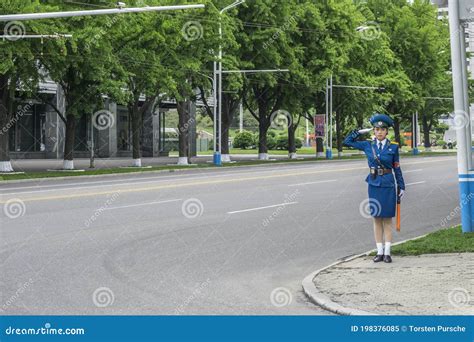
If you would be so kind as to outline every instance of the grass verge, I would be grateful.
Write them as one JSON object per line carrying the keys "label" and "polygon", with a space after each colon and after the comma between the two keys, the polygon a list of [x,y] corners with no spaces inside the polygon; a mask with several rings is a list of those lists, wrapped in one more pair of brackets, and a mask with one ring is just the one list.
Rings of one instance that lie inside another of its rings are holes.
{"label": "grass verge", "polygon": [[[474,252],[474,232],[468,233],[463,233],[460,225],[430,233],[422,238],[408,241],[398,245],[392,246],[391,251],[392,255],[406,256],[413,255],[429,254],[448,253],[459,253]],[[374,251],[371,255],[375,255]]]}

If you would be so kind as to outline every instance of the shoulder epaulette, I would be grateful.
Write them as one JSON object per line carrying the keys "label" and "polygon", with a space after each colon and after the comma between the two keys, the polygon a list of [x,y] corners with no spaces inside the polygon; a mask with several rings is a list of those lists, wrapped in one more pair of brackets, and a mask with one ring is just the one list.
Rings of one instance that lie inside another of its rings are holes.
{"label": "shoulder epaulette", "polygon": [[399,145],[399,143],[397,142],[391,142],[391,144]]}

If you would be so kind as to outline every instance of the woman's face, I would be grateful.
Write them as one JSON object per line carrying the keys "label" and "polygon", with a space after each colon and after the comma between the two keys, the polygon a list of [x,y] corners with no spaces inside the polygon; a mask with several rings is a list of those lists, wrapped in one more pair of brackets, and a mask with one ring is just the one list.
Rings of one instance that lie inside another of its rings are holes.
{"label": "woman's face", "polygon": [[388,129],[384,127],[375,127],[374,131],[375,133],[376,138],[381,141],[385,139],[385,138],[388,133]]}

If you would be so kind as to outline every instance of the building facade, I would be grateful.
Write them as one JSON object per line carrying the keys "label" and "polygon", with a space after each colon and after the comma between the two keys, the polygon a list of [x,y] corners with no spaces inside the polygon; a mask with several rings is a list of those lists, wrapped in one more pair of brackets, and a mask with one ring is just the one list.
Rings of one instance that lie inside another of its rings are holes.
{"label": "building facade", "polygon": [[[52,106],[36,99],[30,99],[19,103],[16,109],[15,118],[9,128],[9,143],[11,159],[63,159],[64,155],[65,133],[66,129],[65,124]],[[76,125],[74,153],[75,158],[89,158],[92,147],[96,158],[132,157],[132,132],[130,116],[126,107],[105,99],[105,106],[100,112],[106,112],[110,123],[103,127],[93,124],[94,113],[77,118]],[[151,157],[168,156],[170,149],[177,144],[167,138],[166,129],[166,113],[171,109],[176,109],[176,103],[172,101],[165,101],[157,107],[152,108],[144,114],[141,140],[143,157]],[[57,108],[60,112],[65,113],[65,99],[60,88],[53,81],[47,81],[40,84],[39,93]],[[189,108],[191,119],[189,125],[189,156],[196,156],[196,103],[191,103]]]}

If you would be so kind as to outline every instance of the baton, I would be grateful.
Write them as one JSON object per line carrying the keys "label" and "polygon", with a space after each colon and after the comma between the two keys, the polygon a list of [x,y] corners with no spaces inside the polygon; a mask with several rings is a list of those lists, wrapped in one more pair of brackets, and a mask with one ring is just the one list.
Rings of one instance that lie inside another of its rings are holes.
{"label": "baton", "polygon": [[401,200],[399,195],[400,189],[400,187],[397,187],[397,196],[396,213],[396,229],[399,233],[400,231],[400,225],[401,207]]}

